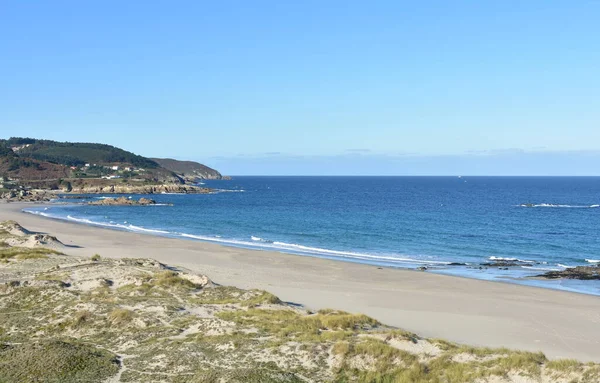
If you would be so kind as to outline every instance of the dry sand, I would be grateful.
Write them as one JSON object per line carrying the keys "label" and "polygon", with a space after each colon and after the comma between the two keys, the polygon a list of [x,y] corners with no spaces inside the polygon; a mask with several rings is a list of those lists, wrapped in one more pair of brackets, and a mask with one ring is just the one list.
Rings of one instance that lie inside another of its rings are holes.
{"label": "dry sand", "polygon": [[25,204],[0,204],[0,220],[15,220],[30,230],[52,233],[66,245],[75,246],[65,250],[68,254],[90,256],[97,253],[104,257],[136,257],[153,258],[165,263],[179,265],[209,276],[216,283],[244,288],[257,288],[270,291],[286,301],[302,304],[310,308],[333,308],[369,315],[389,325],[397,326],[425,337],[434,337],[477,346],[506,347],[532,351],[543,351],[549,358],[573,358],[583,361],[600,361],[600,297],[502,283],[439,275],[415,271],[392,269],[264,251],[255,251],[186,240],[159,237],[87,226],[44,218],[20,212]]}

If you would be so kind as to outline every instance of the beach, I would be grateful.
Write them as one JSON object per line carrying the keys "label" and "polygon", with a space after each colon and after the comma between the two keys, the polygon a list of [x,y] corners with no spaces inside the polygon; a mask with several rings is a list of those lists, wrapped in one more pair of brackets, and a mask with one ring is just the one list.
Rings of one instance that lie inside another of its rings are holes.
{"label": "beach", "polygon": [[196,241],[161,237],[81,225],[22,213],[21,209],[33,205],[17,204],[0,204],[0,220],[14,220],[31,230],[50,233],[70,247],[67,254],[89,257],[96,254],[109,258],[152,258],[165,263],[181,266],[210,277],[215,283],[243,288],[255,288],[267,290],[285,301],[305,306],[311,309],[332,308],[368,315],[386,324],[412,331],[426,337],[439,338],[475,346],[504,347],[532,351],[542,351],[550,358],[572,358],[584,361],[600,361],[600,334],[597,330],[600,320],[600,297],[511,284],[440,275],[424,272],[380,267],[265,251],[249,250]]}

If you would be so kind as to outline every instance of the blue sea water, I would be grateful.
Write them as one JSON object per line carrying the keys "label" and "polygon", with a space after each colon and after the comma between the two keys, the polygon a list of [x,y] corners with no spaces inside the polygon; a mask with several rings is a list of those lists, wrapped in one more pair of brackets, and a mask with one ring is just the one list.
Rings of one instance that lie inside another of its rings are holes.
{"label": "blue sea water", "polygon": [[[49,217],[125,230],[221,243],[227,245],[272,250],[382,266],[414,268],[424,266],[433,272],[527,284],[595,294],[600,294],[600,283],[596,281],[542,281],[525,278],[549,270],[558,270],[577,265],[590,265],[600,260],[600,178],[596,177],[237,177],[229,181],[204,181],[207,187],[218,189],[216,194],[198,195],[161,194],[152,196],[160,205],[151,207],[90,206],[75,200],[60,200],[61,204],[25,210]],[[499,258],[519,260],[520,265],[506,270],[480,265]],[[448,263],[466,263],[460,267]],[[90,199],[104,197],[93,194]]]}

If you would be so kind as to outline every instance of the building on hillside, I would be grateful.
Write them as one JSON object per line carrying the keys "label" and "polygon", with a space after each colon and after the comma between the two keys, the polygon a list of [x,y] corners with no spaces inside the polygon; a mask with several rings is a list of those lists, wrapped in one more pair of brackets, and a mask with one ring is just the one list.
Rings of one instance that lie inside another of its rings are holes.
{"label": "building on hillside", "polygon": [[116,166],[112,166],[111,169],[116,171],[119,170],[119,166],[115,165]]}

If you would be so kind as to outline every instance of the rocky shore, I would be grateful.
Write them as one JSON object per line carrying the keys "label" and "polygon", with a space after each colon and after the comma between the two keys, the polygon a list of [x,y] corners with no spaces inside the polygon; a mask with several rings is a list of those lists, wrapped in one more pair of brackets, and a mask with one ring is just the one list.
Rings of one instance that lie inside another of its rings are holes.
{"label": "rocky shore", "polygon": [[0,194],[0,201],[9,202],[47,202],[56,197],[55,193],[53,191],[45,190],[34,190],[18,189],[14,189]]}
{"label": "rocky shore", "polygon": [[104,194],[108,193],[121,194],[161,194],[166,193],[189,194],[209,194],[213,192],[213,189],[189,185],[179,184],[171,184],[145,185],[119,185],[97,186],[90,186],[78,187],[74,186],[68,193],[81,194]]}
{"label": "rocky shore", "polygon": [[88,202],[88,205],[111,206],[143,206],[154,205],[157,203],[153,199],[141,198],[137,200],[124,197],[120,197],[118,198],[106,198],[101,200]]}
{"label": "rocky shore", "polygon": [[[600,280],[600,265],[591,265],[589,266],[582,266],[570,267],[563,270],[548,271],[548,272],[530,277],[530,278],[547,279],[565,279],[588,280]],[[515,259],[492,259],[491,261],[472,265],[465,263],[455,262],[444,265],[447,267],[454,267],[459,266],[466,267],[470,269],[474,269],[485,270],[491,268],[496,268],[500,270],[508,270],[512,268],[529,267],[543,265],[539,262],[534,262]],[[430,270],[431,266],[421,266],[416,269],[420,271],[426,271]]]}
{"label": "rocky shore", "polygon": [[566,270],[554,271],[549,271],[543,274],[535,276],[535,278],[552,279],[566,279],[589,280],[600,280],[600,265],[595,265],[591,266],[580,266],[564,269]]}

